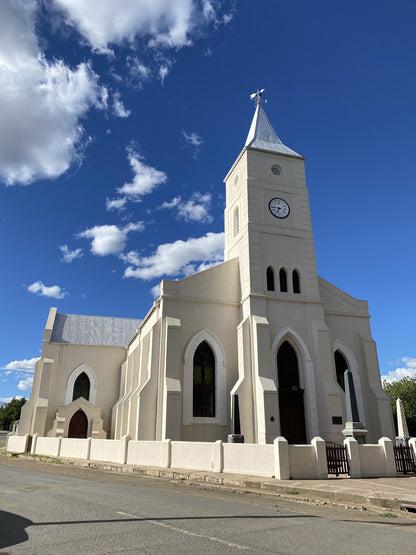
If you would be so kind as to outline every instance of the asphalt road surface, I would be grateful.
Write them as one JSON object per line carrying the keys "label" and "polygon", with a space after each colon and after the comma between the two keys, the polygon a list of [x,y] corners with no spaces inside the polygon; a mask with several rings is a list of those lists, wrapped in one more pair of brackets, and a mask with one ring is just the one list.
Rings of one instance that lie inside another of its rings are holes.
{"label": "asphalt road surface", "polygon": [[394,519],[368,511],[361,513],[333,507],[317,507],[283,501],[276,497],[206,489],[195,486],[129,475],[107,473],[100,471],[0,457],[0,553],[87,554],[121,553],[202,554],[218,553],[347,554],[373,554],[387,553],[414,554],[416,550],[416,520],[405,516]]}

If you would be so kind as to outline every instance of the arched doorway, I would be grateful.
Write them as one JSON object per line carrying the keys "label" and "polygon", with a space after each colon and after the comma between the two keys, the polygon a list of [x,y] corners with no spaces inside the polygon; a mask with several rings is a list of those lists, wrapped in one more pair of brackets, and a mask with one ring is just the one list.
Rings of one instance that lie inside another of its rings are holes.
{"label": "arched doorway", "polygon": [[86,415],[82,409],[79,409],[72,417],[69,424],[68,433],[68,438],[87,438],[88,426],[88,420]]}
{"label": "arched doorway", "polygon": [[306,435],[304,404],[303,398],[304,390],[300,388],[298,362],[296,352],[286,340],[279,348],[277,356],[277,360],[279,391],[279,405],[280,415],[281,435],[286,438],[289,444],[303,444],[307,442]]}

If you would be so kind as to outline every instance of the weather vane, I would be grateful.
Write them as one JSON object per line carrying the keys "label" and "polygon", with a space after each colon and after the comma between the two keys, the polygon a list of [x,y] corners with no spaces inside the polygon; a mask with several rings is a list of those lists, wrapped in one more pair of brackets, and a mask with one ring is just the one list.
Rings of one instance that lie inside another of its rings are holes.
{"label": "weather vane", "polygon": [[262,103],[264,102],[267,103],[267,100],[263,100],[262,97],[265,90],[266,89],[260,89],[262,90],[257,90],[256,92],[251,94],[250,97],[251,100],[255,100],[256,106],[256,107]]}

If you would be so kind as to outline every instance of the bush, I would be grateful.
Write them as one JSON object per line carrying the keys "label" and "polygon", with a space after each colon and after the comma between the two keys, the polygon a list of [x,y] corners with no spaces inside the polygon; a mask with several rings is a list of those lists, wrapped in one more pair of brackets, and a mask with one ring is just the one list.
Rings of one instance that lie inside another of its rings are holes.
{"label": "bush", "polygon": [[391,401],[394,419],[397,431],[397,419],[396,402],[399,397],[403,403],[406,419],[410,436],[416,437],[416,378],[405,377],[400,380],[391,382],[389,383],[385,381],[383,383],[383,388],[389,396]]}
{"label": "bush", "polygon": [[12,428],[14,421],[19,420],[22,406],[26,403],[26,398],[13,398],[10,402],[0,406],[0,429],[7,430],[12,430]]}

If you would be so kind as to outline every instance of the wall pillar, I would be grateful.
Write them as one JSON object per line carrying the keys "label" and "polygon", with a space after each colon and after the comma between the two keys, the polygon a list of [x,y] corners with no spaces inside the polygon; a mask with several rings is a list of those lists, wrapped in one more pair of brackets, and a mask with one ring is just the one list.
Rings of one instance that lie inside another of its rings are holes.
{"label": "wall pillar", "polygon": [[289,449],[287,440],[283,437],[279,436],[274,441],[274,451],[275,473],[275,478],[279,480],[287,480],[290,478],[289,459]]}
{"label": "wall pillar", "polygon": [[384,453],[385,459],[386,477],[397,477],[397,472],[396,468],[394,451],[393,446],[393,442],[389,438],[383,437],[379,439],[378,444],[382,446]]}
{"label": "wall pillar", "polygon": [[314,437],[311,442],[311,445],[315,447],[316,465],[317,479],[327,479],[328,477],[327,455],[326,452],[326,442],[322,438],[318,437]]}
{"label": "wall pillar", "polygon": [[351,437],[349,437],[344,440],[344,446],[346,446],[348,451],[349,464],[350,468],[350,478],[361,478],[362,476],[359,448],[357,440]]}

